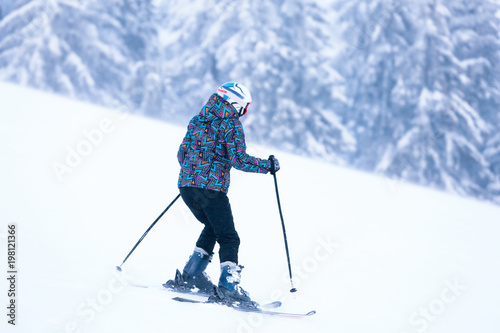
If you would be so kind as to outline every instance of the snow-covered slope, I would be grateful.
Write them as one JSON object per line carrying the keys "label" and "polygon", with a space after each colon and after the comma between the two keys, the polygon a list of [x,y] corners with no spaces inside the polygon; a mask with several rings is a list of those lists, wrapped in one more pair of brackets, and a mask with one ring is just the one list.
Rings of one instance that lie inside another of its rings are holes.
{"label": "snow-covered slope", "polygon": [[[252,154],[263,157],[274,153],[283,165],[278,177],[296,286],[299,290],[295,299],[290,296],[285,254],[272,177],[233,171],[230,193],[236,224],[242,240],[240,256],[244,268],[242,285],[258,300],[282,299],[284,311],[318,310],[315,316],[300,320],[244,314],[220,307],[175,303],[163,291],[122,286],[115,269],[142,234],[175,196],[178,169],[176,151],[184,133],[184,128],[116,112],[0,82],[0,173],[1,264],[5,276],[7,271],[6,238],[8,224],[17,223],[17,318],[15,327],[8,324],[4,305],[1,323],[2,332],[307,332],[495,332],[499,330],[500,264],[498,260],[500,228],[500,207],[457,197],[290,155],[248,143]],[[163,217],[124,265],[124,273],[139,282],[157,285],[172,277],[176,268],[182,268],[202,227],[179,201]],[[3,278],[0,284],[1,304],[7,304],[7,281]],[[216,258],[209,268],[211,278],[218,279],[218,262]]]}

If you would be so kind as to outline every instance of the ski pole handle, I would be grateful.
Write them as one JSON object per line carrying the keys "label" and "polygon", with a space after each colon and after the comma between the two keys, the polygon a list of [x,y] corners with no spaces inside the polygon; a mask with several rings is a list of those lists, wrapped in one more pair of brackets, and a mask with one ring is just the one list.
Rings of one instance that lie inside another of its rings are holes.
{"label": "ski pole handle", "polygon": [[280,170],[280,165],[278,160],[274,155],[270,155],[268,159],[271,161],[271,166],[270,173],[273,175],[275,175],[276,172]]}

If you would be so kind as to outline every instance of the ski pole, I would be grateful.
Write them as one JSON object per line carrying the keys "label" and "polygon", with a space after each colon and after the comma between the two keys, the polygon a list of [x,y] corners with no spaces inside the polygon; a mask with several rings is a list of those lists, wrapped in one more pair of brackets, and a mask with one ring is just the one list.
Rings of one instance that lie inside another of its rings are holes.
{"label": "ski pole", "polygon": [[[293,293],[297,291],[293,284],[292,272],[289,252],[287,239],[285,226],[280,201],[278,187],[277,181],[276,172],[273,171],[272,173],[274,177],[275,188],[276,192],[278,207],[281,220],[282,227],[284,239],[286,253],[288,265],[289,274],[290,278],[291,288],[290,292]],[[270,159],[271,158],[275,158],[271,155]]]}
{"label": "ski pole", "polygon": [[180,194],[178,194],[175,198],[166,208],[157,218],[152,224],[145,232],[139,240],[125,258],[122,263],[118,266],[116,266],[117,271],[122,271],[121,267],[133,252],[145,237],[148,233],[160,219],[166,212],[177,200],[180,196]]}

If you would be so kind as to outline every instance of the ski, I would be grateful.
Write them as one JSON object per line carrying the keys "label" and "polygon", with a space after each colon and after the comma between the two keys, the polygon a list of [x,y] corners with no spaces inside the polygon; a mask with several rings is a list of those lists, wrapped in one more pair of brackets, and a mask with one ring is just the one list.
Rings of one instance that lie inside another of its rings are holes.
{"label": "ski", "polygon": [[175,288],[175,286],[166,284],[158,285],[147,285],[127,280],[128,285],[133,287],[147,289],[155,289],[182,296],[171,297],[172,300],[179,302],[202,304],[210,304],[225,305],[235,310],[245,312],[253,312],[268,315],[296,317],[304,317],[314,315],[317,311],[311,311],[307,313],[294,313],[280,312],[271,309],[276,309],[282,306],[282,302],[278,301],[263,304],[259,304],[255,302],[251,305],[241,305],[239,306],[235,304],[225,302],[221,299],[217,297],[214,299],[215,293],[210,293],[210,294],[192,291],[184,288]]}
{"label": "ski", "polygon": [[[178,289],[172,286],[167,286],[166,284],[158,285],[148,285],[136,283],[127,280],[128,285],[133,287],[147,289],[155,289],[166,292],[176,294],[182,295],[182,297],[173,297],[173,299],[178,299],[182,302],[201,303],[216,303],[208,300],[215,294],[213,292],[209,294],[197,291],[191,291],[188,289],[180,288]],[[260,304],[259,307],[265,309],[274,309],[278,308],[283,304],[279,301],[269,302],[271,303]],[[188,297],[195,297],[198,299],[192,299]]]}
{"label": "ski", "polygon": [[168,282],[164,283],[160,285],[152,284],[146,284],[134,281],[134,280],[127,276],[122,273],[123,280],[129,286],[137,288],[148,289],[155,289],[163,291],[181,294],[186,295],[190,295],[208,298],[214,293],[212,292],[204,292],[196,289],[192,289],[182,286],[177,286],[172,284],[168,284]]}
{"label": "ski", "polygon": [[[211,304],[226,305],[228,304],[225,303],[221,303],[208,300],[204,301],[191,299],[186,297],[173,297],[172,299],[179,302],[191,303],[202,304]],[[257,307],[259,309],[272,309],[279,308],[282,304],[282,302],[278,301],[273,301],[275,302],[266,303],[262,304]],[[236,308],[236,306],[232,306],[228,305],[230,308],[231,307]]]}
{"label": "ski", "polygon": [[267,304],[262,305],[258,307],[234,306],[230,304],[214,302],[210,301],[203,301],[195,300],[183,297],[175,297],[171,299],[179,302],[189,303],[202,304],[208,304],[227,305],[228,307],[237,311],[258,313],[266,315],[278,316],[289,317],[305,317],[314,315],[317,312],[313,310],[306,313],[298,313],[284,312],[271,310],[267,310],[268,308],[272,308],[281,306],[281,302],[278,301]]}
{"label": "ski", "polygon": [[196,297],[200,299],[208,300],[208,298],[214,293],[207,293],[185,289],[180,288],[178,289],[170,287],[165,286],[165,284],[159,285],[148,285],[135,283],[127,281],[128,286],[144,289],[150,289],[157,290],[161,292],[176,294],[179,294],[183,296]]}

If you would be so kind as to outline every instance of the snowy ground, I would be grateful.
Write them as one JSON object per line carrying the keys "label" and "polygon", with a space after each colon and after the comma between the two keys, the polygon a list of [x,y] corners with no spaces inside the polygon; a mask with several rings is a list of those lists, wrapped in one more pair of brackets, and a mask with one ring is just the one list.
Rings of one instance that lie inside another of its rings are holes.
{"label": "snowy ground", "polygon": [[[278,177],[296,286],[299,291],[294,298],[290,296],[285,253],[272,176],[233,172],[230,193],[236,224],[242,240],[240,260],[244,266],[242,286],[257,300],[284,300],[283,310],[296,311],[318,310],[316,315],[305,319],[276,318],[236,312],[222,307],[175,303],[161,290],[124,287],[115,269],[142,234],[175,196],[178,170],[176,151],[184,133],[184,128],[104,109],[0,82],[0,210],[1,268],[7,278],[7,225],[17,224],[16,326],[8,325],[8,283],[5,277],[0,284],[1,332],[288,332],[379,332],[383,333],[440,332],[498,332],[500,328],[500,243],[500,207],[454,196],[278,152],[266,147],[255,147],[249,141],[250,153],[264,158],[273,152],[283,165]],[[182,268],[201,229],[182,202],[177,202],[153,229],[123,267],[125,274],[139,282],[159,285],[172,276],[176,268]],[[218,259],[208,269],[213,279],[218,279]]]}

